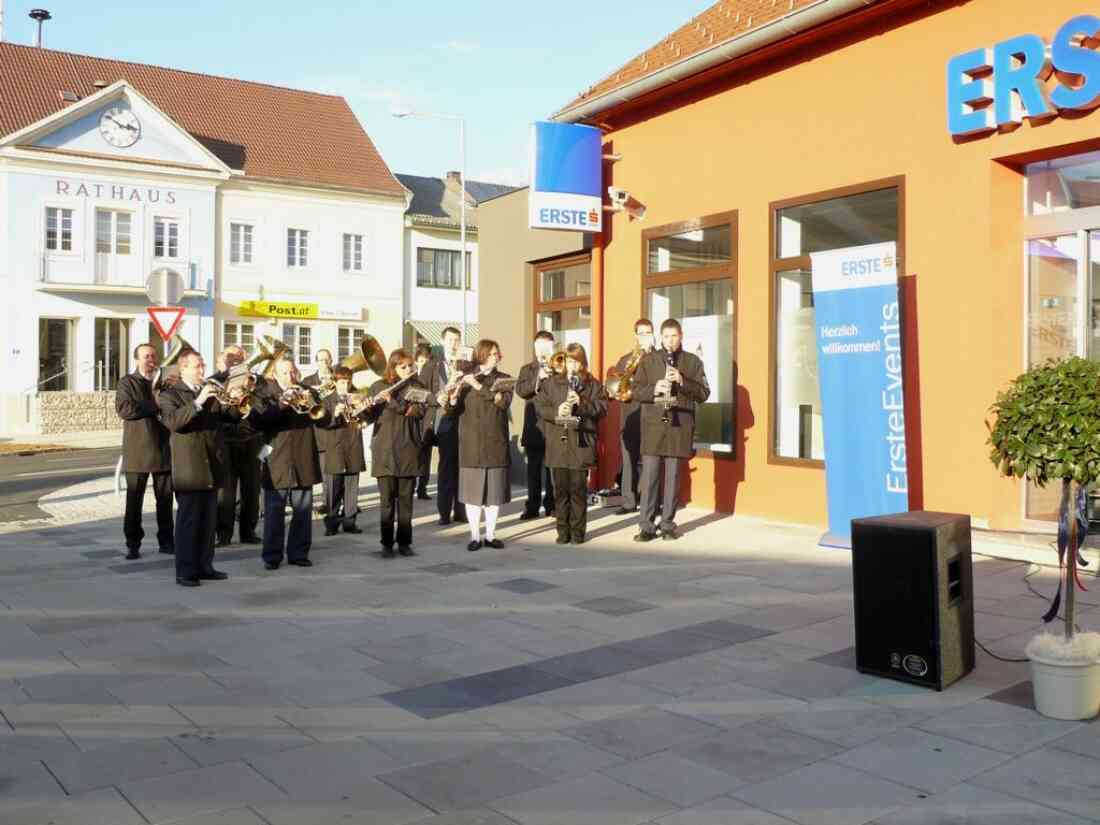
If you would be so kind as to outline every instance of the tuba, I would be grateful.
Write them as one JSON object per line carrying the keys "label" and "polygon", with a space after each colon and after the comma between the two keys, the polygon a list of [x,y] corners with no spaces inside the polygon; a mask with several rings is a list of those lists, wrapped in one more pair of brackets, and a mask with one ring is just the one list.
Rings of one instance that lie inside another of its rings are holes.
{"label": "tuba", "polygon": [[269,362],[262,373],[265,378],[270,378],[274,371],[274,364],[289,349],[284,342],[269,335],[262,335],[256,342],[252,353],[244,363],[245,368],[250,371],[257,366],[265,361]]}
{"label": "tuba", "polygon": [[368,334],[364,334],[360,344],[360,351],[349,355],[341,361],[340,365],[350,369],[353,373],[368,369],[380,376],[385,372],[387,360],[384,350],[376,338]]}
{"label": "tuba", "polygon": [[164,387],[165,370],[174,366],[183,352],[196,349],[188,341],[176,333],[169,340],[169,347],[162,362],[153,378],[152,385],[154,390],[158,391]]}

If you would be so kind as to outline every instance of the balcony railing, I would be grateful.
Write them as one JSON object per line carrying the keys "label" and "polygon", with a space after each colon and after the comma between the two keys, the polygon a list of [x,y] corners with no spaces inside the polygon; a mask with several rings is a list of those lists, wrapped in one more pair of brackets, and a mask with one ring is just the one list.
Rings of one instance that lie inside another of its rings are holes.
{"label": "balcony railing", "polygon": [[[78,261],[66,259],[53,259],[46,255],[41,256],[40,279],[42,283],[61,286],[118,287],[144,288],[148,273],[141,270],[139,261],[127,257],[95,252],[94,262],[90,268]],[[161,262],[155,259],[150,266],[155,269],[162,265],[181,271],[187,291],[205,289],[197,262]]]}

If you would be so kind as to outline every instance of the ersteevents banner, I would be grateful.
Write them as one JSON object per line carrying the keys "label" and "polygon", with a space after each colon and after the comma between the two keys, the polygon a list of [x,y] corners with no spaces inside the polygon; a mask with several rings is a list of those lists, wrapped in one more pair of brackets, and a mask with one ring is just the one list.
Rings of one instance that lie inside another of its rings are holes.
{"label": "ersteevents banner", "polygon": [[824,438],[829,529],[821,541],[823,546],[851,547],[851,519],[908,511],[908,496],[900,320],[895,243],[891,242],[812,253],[812,276]]}

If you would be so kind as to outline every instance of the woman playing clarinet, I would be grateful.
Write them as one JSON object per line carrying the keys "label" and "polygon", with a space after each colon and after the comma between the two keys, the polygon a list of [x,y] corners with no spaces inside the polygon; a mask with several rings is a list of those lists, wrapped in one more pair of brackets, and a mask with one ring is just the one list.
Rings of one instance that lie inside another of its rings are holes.
{"label": "woman playing clarinet", "polygon": [[[466,549],[477,552],[482,546],[501,548],[504,543],[495,537],[495,527],[500,505],[510,501],[509,466],[509,408],[512,400],[514,384],[510,376],[497,369],[501,358],[500,346],[494,340],[482,339],[476,347],[473,371],[465,375],[447,398],[445,413],[458,417],[459,435],[459,501],[465,504],[471,532],[471,540]],[[485,539],[482,543],[479,522],[483,512],[485,519]]]}
{"label": "woman playing clarinet", "polygon": [[585,541],[587,518],[587,481],[589,469],[597,463],[597,422],[607,411],[607,402],[603,386],[589,374],[586,351],[582,345],[572,342],[565,349],[565,371],[543,381],[536,397],[536,408],[543,422],[546,436],[546,466],[551,469],[555,493],[555,510],[558,544],[581,544]]}

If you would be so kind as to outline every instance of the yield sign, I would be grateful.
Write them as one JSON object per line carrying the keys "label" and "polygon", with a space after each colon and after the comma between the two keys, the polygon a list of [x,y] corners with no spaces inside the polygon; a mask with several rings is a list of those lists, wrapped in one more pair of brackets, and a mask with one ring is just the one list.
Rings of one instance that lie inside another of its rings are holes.
{"label": "yield sign", "polygon": [[162,339],[166,342],[173,336],[179,326],[186,311],[185,307],[147,307],[147,313]]}

